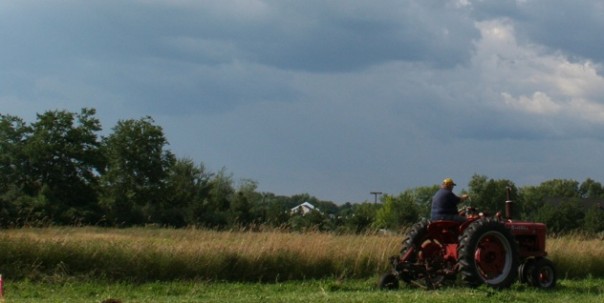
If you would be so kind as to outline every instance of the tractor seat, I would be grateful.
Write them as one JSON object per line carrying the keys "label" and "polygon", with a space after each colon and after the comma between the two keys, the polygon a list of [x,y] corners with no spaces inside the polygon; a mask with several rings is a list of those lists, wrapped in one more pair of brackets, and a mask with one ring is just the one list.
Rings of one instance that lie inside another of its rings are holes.
{"label": "tractor seat", "polygon": [[464,222],[449,220],[437,220],[435,221],[431,221],[431,222],[428,226],[428,231],[433,231],[439,229],[446,229],[457,228]]}
{"label": "tractor seat", "polygon": [[429,235],[441,235],[437,237],[446,243],[452,243],[456,242],[459,234],[459,228],[463,223],[463,222],[447,220],[439,220],[433,221],[427,227]]}

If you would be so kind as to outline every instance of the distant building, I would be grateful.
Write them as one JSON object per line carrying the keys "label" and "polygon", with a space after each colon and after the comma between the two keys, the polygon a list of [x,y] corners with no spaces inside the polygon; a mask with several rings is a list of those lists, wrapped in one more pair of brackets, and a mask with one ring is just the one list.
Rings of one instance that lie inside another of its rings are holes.
{"label": "distant building", "polygon": [[299,214],[304,216],[305,215],[313,211],[318,211],[320,210],[308,202],[303,202],[303,203],[296,206],[290,209],[290,214],[292,215]]}

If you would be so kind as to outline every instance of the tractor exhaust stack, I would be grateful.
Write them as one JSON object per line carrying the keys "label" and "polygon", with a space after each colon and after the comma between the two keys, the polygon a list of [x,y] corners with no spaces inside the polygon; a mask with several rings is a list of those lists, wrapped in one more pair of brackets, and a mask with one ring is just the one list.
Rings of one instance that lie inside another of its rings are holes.
{"label": "tractor exhaust stack", "polygon": [[506,192],[505,211],[505,215],[507,220],[511,220],[513,215],[513,206],[514,202],[510,199],[511,189],[512,188],[508,186],[507,188],[506,186]]}

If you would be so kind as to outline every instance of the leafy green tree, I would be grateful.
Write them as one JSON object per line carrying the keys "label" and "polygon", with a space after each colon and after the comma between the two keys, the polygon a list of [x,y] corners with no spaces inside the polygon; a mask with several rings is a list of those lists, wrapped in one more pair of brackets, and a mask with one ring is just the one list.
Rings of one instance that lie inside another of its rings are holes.
{"label": "leafy green tree", "polygon": [[210,210],[222,211],[227,211],[230,207],[230,201],[232,200],[235,190],[233,184],[233,178],[232,174],[228,174],[224,168],[216,174],[209,182],[210,187],[208,205]]}
{"label": "leafy green tree", "polygon": [[345,218],[345,223],[347,227],[351,230],[355,231],[356,233],[360,233],[372,227],[376,219],[376,215],[379,208],[381,208],[380,204],[365,202],[364,203],[354,204],[353,207],[353,212],[352,216]]}
{"label": "leafy green tree", "polygon": [[265,218],[262,222],[270,226],[277,227],[281,227],[285,226],[290,218],[290,205],[287,203],[288,197],[282,196],[277,196],[272,193],[262,193],[261,201],[258,208],[255,212],[261,214],[261,218]]}
{"label": "leafy green tree", "polygon": [[[537,215],[546,204],[547,201],[574,201],[581,197],[581,193],[579,189],[579,184],[577,181],[565,179],[554,179],[543,182],[538,186],[527,186],[520,189],[520,197],[521,203],[520,207],[522,211],[522,217],[526,220],[539,220],[544,217],[536,218]],[[547,211],[547,207],[544,211]]]}
{"label": "leafy green tree", "polygon": [[174,164],[170,167],[166,183],[166,197],[163,202],[165,211],[161,213],[161,223],[164,224],[177,227],[188,225],[195,225],[199,223],[195,215],[199,210],[197,208],[202,206],[203,199],[208,196],[209,188],[208,184],[212,174],[208,173],[202,164],[197,165],[190,159],[177,159]]}
{"label": "leafy green tree", "polygon": [[26,197],[25,187],[28,183],[29,176],[26,172],[28,163],[27,157],[25,153],[25,147],[28,139],[31,134],[31,128],[20,118],[13,116],[0,114],[0,226],[14,225],[18,224],[20,214],[19,201]]}
{"label": "leafy green tree", "polygon": [[243,179],[231,202],[229,218],[231,225],[240,227],[244,227],[249,225],[262,215],[262,214],[254,212],[254,210],[259,211],[253,207],[254,205],[260,202],[262,198],[260,194],[256,192],[257,182],[250,179]]}
{"label": "leafy green tree", "polygon": [[29,137],[32,131],[30,127],[20,118],[13,116],[0,114],[0,192],[6,192],[10,184],[20,188],[26,183],[27,176],[25,171],[28,162],[27,157],[24,151]]}
{"label": "leafy green tree", "polygon": [[536,220],[536,215],[541,207],[543,207],[545,198],[545,193],[541,192],[539,186],[523,186],[519,191],[519,198],[521,201],[520,205],[521,217],[525,220],[533,221]]}
{"label": "leafy green tree", "polygon": [[374,225],[377,228],[397,229],[403,226],[408,226],[418,221],[419,217],[419,210],[414,198],[410,192],[405,192],[396,197],[385,195],[382,198],[382,207],[377,210]]}
{"label": "leafy green tree", "polygon": [[584,227],[586,231],[597,233],[604,231],[604,210],[601,205],[595,205],[586,211],[584,222]]}
{"label": "leafy green tree", "polygon": [[590,178],[587,178],[579,187],[579,193],[582,198],[604,198],[604,188],[601,183],[597,182]]}
{"label": "leafy green tree", "polygon": [[487,178],[486,176],[474,175],[469,183],[469,195],[471,200],[468,203],[473,207],[475,207],[482,211],[486,211],[493,215],[499,211],[503,214],[505,210],[505,203],[507,200],[507,191],[510,187],[510,199],[516,203],[517,209],[519,204],[518,197],[518,190],[512,181],[505,179],[496,180]]}
{"label": "leafy green tree", "polygon": [[353,213],[354,208],[352,203],[348,202],[347,202],[339,206],[337,215],[341,217],[347,217],[352,215]]}
{"label": "leafy green tree", "polygon": [[334,202],[330,201],[324,201],[320,200],[312,204],[316,207],[324,214],[328,216],[333,216],[335,217],[339,210],[339,207]]}
{"label": "leafy green tree", "polygon": [[305,231],[312,230],[323,231],[332,230],[334,227],[331,221],[326,215],[319,210],[315,209],[303,215],[301,214],[292,214],[288,222],[289,227],[293,230],[298,231]]}
{"label": "leafy green tree", "polygon": [[577,199],[573,199],[569,200],[565,200],[556,205],[549,203],[540,208],[536,216],[537,221],[545,223],[547,226],[549,231],[556,233],[566,232],[576,230],[582,227],[585,214]]}
{"label": "leafy green tree", "polygon": [[64,224],[80,222],[87,223],[94,223],[98,218],[98,176],[104,161],[99,150],[100,142],[96,133],[102,129],[99,120],[94,117],[95,109],[82,109],[79,114],[62,111],[49,111],[37,116],[37,120],[32,126],[32,134],[26,141],[24,152],[28,160],[25,170],[28,180],[25,189],[33,196],[42,194],[46,203],[43,207],[53,222]]}
{"label": "leafy green tree", "polygon": [[18,188],[11,186],[8,191],[2,194],[0,198],[2,216],[0,218],[0,224],[3,226],[22,226],[26,225],[30,226],[55,224],[48,215],[46,207],[48,203],[47,199],[42,192],[34,196],[26,195]]}
{"label": "leafy green tree", "polygon": [[224,168],[212,176],[208,183],[208,194],[203,201],[202,207],[198,208],[197,216],[200,225],[216,228],[221,228],[225,227],[229,224],[230,208],[236,193],[233,183],[233,179],[232,174],[228,174]]}
{"label": "leafy green tree", "polygon": [[430,218],[431,214],[431,210],[432,198],[439,188],[439,185],[435,185],[431,186],[426,186],[418,187],[406,190],[403,194],[411,196],[417,208],[419,217]]}
{"label": "leafy green tree", "polygon": [[[276,218],[271,217],[271,207],[278,202],[276,197],[273,193],[260,192],[256,192],[255,187],[253,192],[246,196],[250,196],[249,201],[251,201],[250,210],[252,219],[252,223],[257,226],[278,226],[285,223],[288,219],[288,215],[285,209],[275,210]],[[255,181],[252,183],[257,184]],[[238,190],[241,191],[241,188]]]}
{"label": "leafy green tree", "polygon": [[163,201],[167,199],[166,194],[166,182],[170,168],[175,163],[175,156],[164,147],[168,144],[161,127],[155,124],[153,119],[148,117],[137,120],[120,120],[104,143],[104,153],[107,159],[106,171],[102,178],[103,186],[103,206],[107,209],[109,222],[113,224],[127,224],[156,223],[160,222],[161,214],[167,208]]}
{"label": "leafy green tree", "polygon": [[541,190],[549,197],[577,198],[580,197],[579,187],[579,183],[577,181],[568,179],[554,179],[543,182],[540,185]]}
{"label": "leafy green tree", "polygon": [[252,222],[253,218],[251,211],[251,204],[247,197],[245,196],[243,192],[239,191],[233,198],[228,218],[231,226],[241,226],[239,227],[248,226]]}

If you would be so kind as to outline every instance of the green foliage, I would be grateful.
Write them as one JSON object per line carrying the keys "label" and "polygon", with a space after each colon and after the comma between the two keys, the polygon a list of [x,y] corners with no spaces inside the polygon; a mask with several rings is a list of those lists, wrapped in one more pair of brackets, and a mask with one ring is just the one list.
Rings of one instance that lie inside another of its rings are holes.
{"label": "green foliage", "polygon": [[550,197],[571,198],[580,197],[579,187],[579,183],[577,181],[565,179],[554,179],[543,182],[540,186],[542,193]]}
{"label": "green foliage", "polygon": [[522,188],[521,192],[522,200],[522,213],[524,219],[531,220],[535,220],[537,215],[542,207],[544,207],[546,200],[569,198],[580,198],[581,196],[579,189],[579,184],[577,181],[560,179],[552,179],[554,180],[549,180],[542,183],[538,186],[529,186]]}
{"label": "green foliage", "polygon": [[591,179],[592,178],[587,178],[579,187],[579,193],[582,198],[604,198],[604,188],[601,183]]}
{"label": "green foliage", "polygon": [[376,217],[374,224],[374,227],[378,228],[393,229],[398,229],[405,226],[409,226],[418,221],[419,217],[419,209],[412,194],[409,192],[405,192],[396,197],[385,195],[382,198],[383,206],[377,210]]}
{"label": "green foliage", "polygon": [[63,224],[84,223],[89,224],[97,221],[99,213],[97,206],[98,192],[98,176],[103,164],[103,158],[98,149],[100,143],[96,134],[101,130],[100,122],[94,117],[95,109],[82,109],[80,113],[72,113],[64,111],[51,111],[37,115],[37,121],[30,126],[26,126],[21,119],[10,116],[1,116],[0,135],[3,142],[1,146],[0,166],[4,174],[3,191],[18,189],[24,194],[33,197],[43,195],[43,207],[44,216],[54,223]]}
{"label": "green foliage", "polygon": [[10,185],[8,189],[0,195],[0,212],[1,220],[0,224],[3,226],[21,226],[25,225],[32,226],[39,226],[51,223],[46,212],[48,201],[44,195],[40,194],[33,196],[24,194],[20,188],[18,188],[14,185]]}
{"label": "green foliage", "polygon": [[584,203],[604,198],[601,195],[602,188],[601,184],[590,179],[586,179],[580,186],[578,181],[562,179],[554,179],[543,182],[538,186],[528,186],[521,189],[520,193],[522,210],[523,212],[522,217],[526,220],[530,220],[541,221],[547,224],[549,229],[554,232],[567,232],[581,229],[589,231],[599,230],[597,213],[591,213],[589,204]]}
{"label": "green foliage", "polygon": [[[199,225],[217,228],[222,228],[227,226],[229,222],[230,207],[235,196],[235,190],[233,184],[233,179],[232,175],[227,173],[225,169],[222,169],[208,181],[208,192],[207,196],[203,197],[201,208],[197,209],[197,212],[199,220]],[[236,222],[236,220],[231,220],[232,224]]]}
{"label": "green foliage", "polygon": [[163,224],[178,227],[197,224],[198,218],[196,214],[202,206],[203,197],[207,196],[209,189],[209,181],[212,175],[207,172],[203,165],[196,165],[191,159],[178,159],[170,167],[166,181],[165,192],[166,190],[165,200],[162,202],[164,211],[160,213],[160,220]]}
{"label": "green foliage", "polygon": [[280,227],[286,225],[290,217],[289,211],[293,205],[287,203],[287,197],[280,196],[276,196],[271,193],[264,193],[262,199],[261,210],[264,214],[265,221],[264,222],[273,227]]}
{"label": "green foliage", "polygon": [[604,209],[599,205],[594,205],[588,209],[585,215],[584,221],[584,225],[585,229],[589,232],[596,233],[604,232]]}
{"label": "green foliage", "polygon": [[251,212],[251,203],[249,199],[243,191],[239,191],[232,200],[230,210],[229,217],[230,221],[230,225],[235,226],[246,226],[253,222],[253,216]]}
{"label": "green foliage", "polygon": [[352,205],[349,210],[341,214],[343,223],[347,230],[357,233],[361,233],[371,227],[376,218],[376,213],[382,206],[378,204],[365,202],[366,203],[361,203]]}
{"label": "green foliage", "polygon": [[583,226],[583,221],[585,214],[580,205],[576,199],[565,200],[557,205],[552,203],[544,205],[539,211],[536,217],[536,221],[545,223],[548,227],[548,230],[552,232],[557,233],[576,230]]}
{"label": "green foliage", "polygon": [[14,116],[0,114],[0,191],[7,191],[9,186],[13,185],[20,188],[27,182],[26,178],[27,176],[23,173],[27,168],[28,161],[25,152],[27,141],[32,131],[30,127],[26,125],[22,119]]}
{"label": "green foliage", "polygon": [[137,224],[160,221],[161,213],[166,209],[165,182],[169,174],[169,168],[175,163],[175,157],[163,148],[168,144],[160,126],[155,125],[153,120],[149,116],[139,120],[127,120],[121,121],[113,128],[113,132],[104,142],[103,150],[107,160],[106,170],[102,177],[103,193],[102,202],[108,213],[108,220],[114,224],[129,222]]}
{"label": "green foliage", "polygon": [[[168,141],[161,128],[151,117],[119,121],[105,139],[97,135],[103,129],[93,110],[84,108],[80,112],[50,111],[38,114],[34,123],[28,124],[18,117],[0,114],[0,226],[94,224],[112,226],[128,226],[148,224],[177,227],[194,226],[205,226],[219,229],[257,227],[261,225],[305,230],[309,229],[359,233],[376,228],[400,229],[415,223],[420,217],[429,217],[432,197],[439,185],[410,188],[398,194],[382,196],[382,203],[348,203],[341,205],[319,199],[307,193],[286,196],[257,192],[258,183],[250,179],[235,180],[232,174],[223,169],[214,173],[190,159],[179,159],[167,149]],[[547,180],[538,185],[518,187],[509,179],[494,180],[482,175],[475,174],[469,183],[470,205],[492,214],[504,210],[508,186],[517,212],[513,217],[531,221],[542,221],[551,225],[550,230],[563,233],[573,230],[603,232],[602,212],[592,206],[604,203],[604,188],[601,183],[588,178],[582,183],[566,179]],[[321,211],[303,217],[291,216],[288,210],[304,202],[310,202]]]}
{"label": "green foliage", "polygon": [[419,217],[430,218],[431,212],[432,196],[439,190],[439,185],[435,185],[431,186],[423,186],[405,190],[401,195],[409,195],[415,204],[414,208],[418,210]]}
{"label": "green foliage", "polygon": [[509,199],[513,201],[517,201],[517,189],[513,182],[505,179],[499,180],[488,179],[486,176],[474,175],[469,183],[471,201],[468,202],[471,206],[487,212],[491,214],[494,214],[499,211],[503,213],[505,210],[505,202],[508,198],[507,193],[507,188],[510,188],[510,195]]}
{"label": "green foliage", "polygon": [[312,231],[310,230],[318,231],[322,231],[331,230],[331,225],[329,219],[324,214],[317,210],[313,210],[308,213],[303,215],[301,214],[292,214],[288,222],[288,226],[291,230],[296,231]]}

